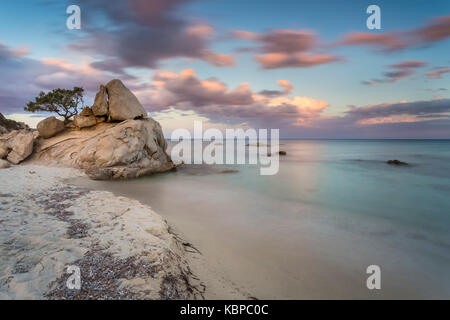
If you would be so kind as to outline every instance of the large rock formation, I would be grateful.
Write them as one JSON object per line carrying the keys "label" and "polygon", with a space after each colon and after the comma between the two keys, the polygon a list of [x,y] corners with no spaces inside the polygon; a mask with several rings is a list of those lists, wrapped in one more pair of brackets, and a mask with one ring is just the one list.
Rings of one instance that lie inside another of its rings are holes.
{"label": "large rock formation", "polygon": [[40,121],[37,125],[37,129],[39,133],[40,136],[44,138],[48,138],[52,137],[61,132],[65,129],[64,122],[55,118],[56,117],[52,116]]}
{"label": "large rock formation", "polygon": [[86,131],[74,130],[69,130],[55,137],[48,139],[40,139],[36,151],[31,158],[31,162],[60,166],[67,166],[85,169],[87,174],[94,179],[110,179],[133,178],[153,173],[167,171],[173,169],[174,165],[170,157],[166,152],[167,144],[165,140],[159,123],[152,119],[142,119],[140,120],[129,120],[119,123],[99,123],[96,127]]}
{"label": "large rock formation", "polygon": [[27,158],[33,151],[33,147],[34,143],[35,135],[32,131],[26,130],[15,130],[0,136],[0,151],[2,158],[6,158],[10,162],[14,164],[18,164]]}
{"label": "large rock formation", "polygon": [[7,119],[0,113],[0,159],[7,159],[2,161],[2,167],[8,167],[9,162],[17,164],[24,160],[32,153],[35,139],[35,133],[25,124],[21,122],[17,122],[13,120]]}
{"label": "large rock formation", "polygon": [[109,115],[110,119],[116,121],[120,121],[129,119],[144,118],[147,116],[147,113],[138,100],[134,94],[127,88],[124,85],[120,80],[114,79],[109,82],[106,86],[107,92],[109,99]]}
{"label": "large rock formation", "polygon": [[102,85],[101,84],[99,92],[96,94],[95,98],[94,103],[92,106],[92,110],[95,116],[105,116],[109,113],[108,98],[106,88]]}
{"label": "large rock formation", "polygon": [[[47,165],[73,167],[84,169],[89,176],[94,179],[110,179],[133,178],[153,173],[167,171],[176,167],[166,152],[167,145],[159,123],[148,117],[145,110],[131,91],[125,87],[120,80],[114,79],[105,86],[100,86],[100,90],[97,94],[92,108],[85,107],[79,115],[74,116],[74,120],[61,128],[56,118],[52,117],[41,121],[38,126],[40,137],[36,140],[35,152],[30,158],[30,162]],[[1,158],[7,157],[11,163],[18,163],[28,157],[33,151],[34,135],[32,131],[15,131],[0,137],[0,152]]]}

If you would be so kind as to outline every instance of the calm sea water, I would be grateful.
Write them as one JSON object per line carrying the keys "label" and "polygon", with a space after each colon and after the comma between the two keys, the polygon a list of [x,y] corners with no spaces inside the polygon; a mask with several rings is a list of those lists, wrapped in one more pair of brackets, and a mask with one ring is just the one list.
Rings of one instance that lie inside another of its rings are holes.
{"label": "calm sea water", "polygon": [[[182,231],[184,235],[198,245],[212,261],[223,267],[231,279],[259,298],[450,298],[450,140],[282,140],[279,148],[288,154],[281,158],[279,174],[272,176],[260,176],[258,165],[186,165],[174,173],[158,175],[132,181],[114,183],[96,182],[97,186],[146,202]],[[382,289],[369,291],[366,287],[366,267],[373,264],[380,266],[382,273]],[[410,166],[392,166],[385,163],[389,159],[397,159],[408,162]],[[236,169],[236,173],[219,173],[225,169]]]}

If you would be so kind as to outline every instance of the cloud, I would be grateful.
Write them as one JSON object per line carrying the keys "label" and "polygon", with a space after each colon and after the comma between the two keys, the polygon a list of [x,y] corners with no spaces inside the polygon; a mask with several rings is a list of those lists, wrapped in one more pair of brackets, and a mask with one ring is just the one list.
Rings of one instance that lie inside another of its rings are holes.
{"label": "cloud", "polygon": [[75,43],[68,45],[72,50],[97,55],[102,59],[92,65],[93,67],[122,74],[125,68],[134,67],[148,68],[152,69],[157,68],[160,62],[175,58],[185,58],[201,60],[218,67],[234,66],[234,60],[231,55],[214,52],[210,48],[215,32],[214,28],[206,24],[191,21],[179,14],[179,10],[183,5],[193,1],[187,0],[151,0],[112,1],[104,0],[94,1],[80,0],[87,17],[87,21],[84,25],[84,36]]}
{"label": "cloud", "polygon": [[73,64],[66,60],[51,58],[43,59],[42,61],[30,58],[22,54],[18,54],[16,49],[7,47],[6,45],[0,44],[0,68],[2,71],[0,74],[0,80],[3,84],[0,88],[0,112],[7,113],[21,111],[26,103],[38,95],[40,91],[51,90],[55,88],[71,88],[75,86],[82,86],[86,91],[87,95],[93,95],[98,89],[99,83],[104,83],[109,79],[103,73],[91,67],[88,60],[82,61],[77,64]]}
{"label": "cloud", "polygon": [[438,79],[442,78],[442,75],[450,72],[450,68],[441,68],[433,71],[427,72],[426,71],[426,76],[431,79]]}
{"label": "cloud", "polygon": [[440,41],[450,37],[450,16],[439,17],[434,19],[431,23],[421,28],[415,30],[411,33],[416,39],[417,42],[422,43],[428,43]]}
{"label": "cloud", "polygon": [[20,58],[27,56],[30,50],[28,46],[20,46],[16,48],[10,48],[1,42],[0,43],[0,59],[3,60],[9,59]]}
{"label": "cloud", "polygon": [[265,69],[292,68],[305,68],[338,61],[341,61],[341,59],[337,57],[328,54],[314,55],[309,55],[301,53],[288,54],[282,53],[270,53],[261,56],[257,56],[256,59],[261,65]]}
{"label": "cloud", "polygon": [[394,103],[387,103],[363,106],[358,108],[353,108],[346,112],[346,117],[360,123],[365,124],[380,122],[384,119],[390,122],[409,122],[421,120],[422,122],[425,117],[431,119],[436,117],[438,115],[450,118],[450,99],[435,99],[437,100],[421,101],[416,101],[412,102],[402,101]]}
{"label": "cloud", "polygon": [[339,40],[333,43],[334,46],[348,46],[363,45],[375,47],[387,52],[390,52],[416,46],[428,45],[435,42],[438,42],[450,37],[450,16],[444,16],[435,18],[425,26],[407,31],[386,33],[353,32],[346,34]]}
{"label": "cloud", "polygon": [[291,98],[282,95],[287,95],[292,91],[293,87],[289,81],[283,80],[277,82],[284,90],[275,93],[264,90],[259,93],[252,92],[248,83],[242,83],[234,89],[230,89],[222,82],[215,78],[199,79],[193,69],[187,69],[178,73],[169,71],[157,71],[152,79],[152,87],[134,91],[149,111],[157,111],[166,110],[172,107],[178,110],[194,110],[198,115],[206,116],[213,121],[235,122],[244,122],[268,126],[279,126],[283,124],[294,125],[305,123],[320,116],[321,112],[329,106],[327,102],[307,97],[295,96]]}
{"label": "cloud", "polygon": [[259,95],[261,95],[269,97],[274,97],[278,96],[285,95],[289,94],[293,89],[293,85],[287,80],[278,80],[277,82],[283,89],[283,91],[275,90],[263,90],[259,92]]}
{"label": "cloud", "polygon": [[427,65],[427,63],[423,61],[417,60],[410,60],[406,61],[400,62],[399,63],[388,66],[391,70],[386,72],[383,74],[385,78],[381,79],[374,79],[367,81],[362,81],[362,84],[367,85],[374,85],[380,83],[391,83],[407,77],[414,74],[416,69]]}
{"label": "cloud", "polygon": [[384,50],[391,51],[399,50],[405,48],[409,45],[398,33],[391,33],[379,34],[364,32],[352,32],[343,36],[342,39],[337,41],[332,45],[343,46],[365,45],[383,48]]}
{"label": "cloud", "polygon": [[260,54],[255,56],[255,60],[265,69],[292,68],[304,68],[343,60],[341,58],[330,54],[317,53],[318,44],[317,46],[318,38],[313,32],[302,30],[275,29],[271,30],[264,34],[251,32],[244,30],[236,30],[232,32],[233,36],[240,39],[249,40],[258,44],[258,47],[254,49],[250,48],[244,48],[245,52],[254,50]]}

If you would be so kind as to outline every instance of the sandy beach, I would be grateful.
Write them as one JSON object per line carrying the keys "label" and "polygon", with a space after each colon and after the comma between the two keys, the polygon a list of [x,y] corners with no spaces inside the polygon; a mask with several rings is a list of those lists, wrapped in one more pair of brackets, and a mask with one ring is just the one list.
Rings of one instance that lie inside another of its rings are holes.
{"label": "sandy beach", "polygon": [[[194,259],[198,254],[190,245],[172,233],[166,222],[149,207],[131,199],[115,196],[110,192],[90,190],[69,186],[64,181],[85,175],[81,171],[74,169],[22,165],[0,170],[0,274],[0,299],[200,299],[204,297],[205,286],[194,274],[189,265],[187,258]],[[67,289],[66,282],[70,274],[65,273],[69,264],[80,267],[82,285],[81,290]]]}

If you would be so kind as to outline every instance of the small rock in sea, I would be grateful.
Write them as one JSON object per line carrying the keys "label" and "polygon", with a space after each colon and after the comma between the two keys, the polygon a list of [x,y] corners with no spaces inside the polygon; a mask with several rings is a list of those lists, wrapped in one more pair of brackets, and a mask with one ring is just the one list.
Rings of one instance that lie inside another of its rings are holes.
{"label": "small rock in sea", "polygon": [[[285,151],[279,151],[278,154],[283,156],[287,155],[287,152]],[[268,156],[271,156],[271,153],[268,153]]]}
{"label": "small rock in sea", "polygon": [[240,171],[236,170],[232,170],[228,169],[229,170],[224,170],[220,171],[220,173],[225,174],[237,173]]}
{"label": "small rock in sea", "polygon": [[256,144],[251,144],[249,143],[245,145],[248,146],[257,146],[255,147],[266,146],[264,145],[266,144],[257,142]]}
{"label": "small rock in sea", "polygon": [[387,164],[394,165],[408,165],[408,163],[400,161],[401,160],[394,159],[396,160],[389,160],[388,159]]}

